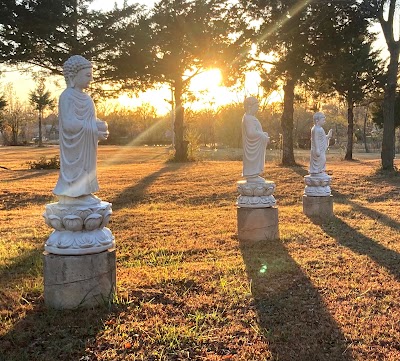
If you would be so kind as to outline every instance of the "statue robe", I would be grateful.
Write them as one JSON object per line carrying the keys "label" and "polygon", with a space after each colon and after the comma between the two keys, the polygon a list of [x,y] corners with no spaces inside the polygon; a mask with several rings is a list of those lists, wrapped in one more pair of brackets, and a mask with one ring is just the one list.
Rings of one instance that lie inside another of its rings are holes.
{"label": "statue robe", "polygon": [[98,138],[98,131],[96,123],[96,113],[94,104],[90,96],[73,88],[67,88],[61,95],[59,101],[60,166],[59,178],[53,193],[60,196],[78,197],[96,192],[99,188],[96,169]]}
{"label": "statue robe", "polygon": [[263,172],[265,163],[265,152],[269,137],[263,132],[261,124],[255,116],[247,114],[245,114],[242,119],[242,131],[243,153],[243,171],[242,173],[243,177],[252,177],[260,175]]}
{"label": "statue robe", "polygon": [[[311,130],[311,148],[310,165],[309,172],[311,175],[324,174],[326,170],[326,151],[328,148],[328,139],[323,128],[318,125],[314,125]],[[320,154],[317,157],[317,151]]]}

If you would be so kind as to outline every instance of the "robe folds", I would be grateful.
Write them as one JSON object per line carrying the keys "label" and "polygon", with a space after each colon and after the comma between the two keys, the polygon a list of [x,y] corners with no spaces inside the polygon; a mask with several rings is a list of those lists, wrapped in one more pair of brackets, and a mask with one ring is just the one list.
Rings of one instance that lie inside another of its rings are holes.
{"label": "robe folds", "polygon": [[[312,175],[321,174],[325,173],[326,169],[326,151],[328,148],[328,139],[323,128],[319,125],[314,125],[311,130],[311,151],[309,173]],[[319,156],[316,154],[319,153]]]}
{"label": "robe folds", "polygon": [[93,101],[89,95],[69,87],[63,91],[59,100],[60,168],[59,178],[53,193],[60,196],[78,197],[98,191],[99,187],[97,179],[96,163],[97,159],[98,135],[98,131],[96,123],[96,113]]}
{"label": "robe folds", "polygon": [[242,119],[242,131],[243,153],[243,171],[242,173],[243,177],[252,177],[260,175],[264,171],[265,159],[265,153],[269,138],[266,133],[263,132],[261,124],[255,116],[247,114],[245,114]]}

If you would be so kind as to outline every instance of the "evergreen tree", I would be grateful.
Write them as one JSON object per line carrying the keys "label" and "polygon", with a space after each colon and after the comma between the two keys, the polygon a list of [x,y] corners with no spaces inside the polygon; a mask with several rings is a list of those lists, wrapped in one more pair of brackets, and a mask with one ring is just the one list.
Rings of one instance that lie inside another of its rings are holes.
{"label": "evergreen tree", "polygon": [[314,76],[321,54],[329,50],[332,44],[342,40],[338,34],[347,26],[349,18],[354,15],[355,0],[349,0],[338,5],[333,2],[320,1],[274,0],[241,0],[252,18],[261,22],[256,41],[259,47],[259,52],[272,55],[275,59],[269,62],[272,68],[269,72],[264,72],[265,84],[272,84],[278,81],[283,83],[284,96],[283,113],[281,119],[283,142],[282,161],[283,165],[291,165],[295,163],[293,147],[293,120],[295,93],[295,86],[307,82],[310,77]]}
{"label": "evergreen tree", "polygon": [[43,78],[38,79],[38,84],[35,90],[30,92],[29,97],[30,102],[38,112],[38,124],[39,134],[38,146],[41,147],[43,146],[42,127],[42,123],[44,112],[47,107],[53,107],[55,103],[55,99],[51,98],[51,93],[45,89],[45,79]]}
{"label": "evergreen tree", "polygon": [[368,17],[380,23],[387,45],[390,56],[386,74],[383,108],[383,133],[381,159],[382,163],[382,169],[391,171],[394,170],[395,142],[395,114],[396,94],[398,79],[400,48],[400,39],[395,39],[395,30],[398,24],[398,16],[395,16],[396,10],[400,5],[400,0],[361,0],[359,8],[363,16]]}
{"label": "evergreen tree", "polygon": [[[379,126],[381,128],[383,128],[384,124],[384,102],[382,101],[375,105],[373,112],[372,113],[372,118],[373,122]],[[395,107],[395,113],[394,111],[395,117],[394,116],[395,121],[395,128],[396,128],[400,127],[400,92],[397,92],[396,96]]]}
{"label": "evergreen tree", "polygon": [[348,123],[347,132],[347,144],[345,160],[352,160],[353,152],[354,122],[354,107],[364,101],[367,96],[377,91],[381,86],[382,78],[380,64],[379,53],[372,50],[372,44],[374,40],[374,35],[368,33],[368,23],[363,19],[353,19],[352,24],[348,24],[344,30],[338,35],[342,37],[342,40],[333,45],[331,51],[321,54],[318,74],[320,77],[319,82],[338,93],[345,101],[347,105],[347,119]]}
{"label": "evergreen tree", "polygon": [[[144,9],[137,4],[120,8],[115,7],[112,11],[104,12],[88,9],[92,0],[38,0],[34,1],[26,0],[15,1],[5,0],[6,6],[0,10],[0,16],[5,19],[0,28],[0,62],[13,65],[26,63],[36,65],[57,74],[61,74],[63,62],[72,55],[77,54],[85,57],[96,65],[97,75],[94,79],[98,82],[109,81],[112,77],[113,61],[121,44],[128,35],[125,31],[128,24],[137,24],[143,15]],[[141,47],[136,53],[140,54]]]}
{"label": "evergreen tree", "polygon": [[[175,161],[186,161],[188,156],[187,151],[187,141],[185,141],[184,110],[185,94],[192,78],[201,72],[211,68],[219,68],[223,74],[225,84],[231,84],[236,82],[238,77],[242,76],[247,60],[245,55],[250,47],[250,39],[242,37],[245,27],[244,18],[240,18],[240,14],[235,7],[229,6],[227,0],[161,0],[154,6],[150,19],[150,32],[152,51],[152,62],[148,69],[149,79],[155,84],[159,83],[168,84],[173,91],[175,107],[175,122],[174,126],[175,140]],[[126,78],[132,77],[130,74],[126,74]],[[130,54],[129,47],[125,53]]]}

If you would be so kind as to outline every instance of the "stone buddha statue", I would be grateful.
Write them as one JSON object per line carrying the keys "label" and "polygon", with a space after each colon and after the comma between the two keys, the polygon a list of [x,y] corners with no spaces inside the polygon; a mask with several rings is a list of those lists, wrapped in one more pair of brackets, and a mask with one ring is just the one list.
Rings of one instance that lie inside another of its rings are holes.
{"label": "stone buddha statue", "polygon": [[98,141],[107,139],[109,133],[107,123],[97,119],[94,103],[90,96],[84,92],[92,80],[92,64],[81,55],[73,55],[64,63],[63,72],[67,86],[61,95],[59,101],[60,169],[59,178],[53,193],[58,196],[60,204],[92,204],[99,203],[100,199],[91,194],[99,190],[96,167]]}
{"label": "stone buddha statue", "polygon": [[311,130],[311,148],[310,163],[309,172],[311,176],[326,176],[326,151],[329,146],[329,141],[332,136],[332,129],[329,130],[327,135],[322,127],[325,122],[325,116],[322,112],[318,112],[313,115],[314,125]]}
{"label": "stone buddha statue", "polygon": [[266,182],[260,175],[264,170],[266,145],[268,145],[270,139],[267,132],[263,132],[262,127],[259,121],[255,116],[258,110],[259,105],[258,100],[254,97],[249,97],[244,100],[245,113],[242,119],[242,131],[243,153],[243,170],[242,175],[246,178],[247,182]]}
{"label": "stone buddha statue", "polygon": [[45,250],[50,253],[64,255],[78,255],[98,253],[115,247],[115,238],[107,227],[112,213],[112,207],[111,203],[98,199],[93,193],[99,190],[97,175],[97,155],[98,141],[107,139],[109,133],[107,123],[97,119],[94,103],[90,96],[84,92],[92,80],[92,64],[82,56],[74,55],[64,63],[63,71],[67,86],[59,98],[59,122],[60,166],[59,178],[53,192],[58,198],[58,202],[47,204],[44,216],[46,224],[54,229],[45,245]]}

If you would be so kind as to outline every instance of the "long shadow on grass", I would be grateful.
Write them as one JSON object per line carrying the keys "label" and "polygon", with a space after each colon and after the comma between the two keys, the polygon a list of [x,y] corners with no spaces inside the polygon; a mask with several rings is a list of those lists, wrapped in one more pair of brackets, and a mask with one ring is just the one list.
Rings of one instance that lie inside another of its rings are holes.
{"label": "long shadow on grass", "polygon": [[[11,183],[16,181],[30,179],[42,177],[53,173],[60,172],[57,170],[48,170],[32,171],[29,170],[25,171],[14,171],[16,176],[12,178],[14,179],[2,180],[1,182],[7,183]],[[18,173],[23,173],[22,175],[18,175]]]}
{"label": "long shadow on grass", "polygon": [[[399,222],[380,212],[364,206],[347,198],[346,196],[336,191],[331,191],[334,196],[334,202],[344,204],[350,205],[355,211],[362,213],[368,217],[391,228],[400,229],[400,222]],[[384,199],[388,201],[388,198]]]}
{"label": "long shadow on grass", "polygon": [[[42,251],[38,249],[31,249],[11,259],[11,261],[7,264],[0,266],[0,292],[7,289],[11,283],[16,284],[28,276],[34,277],[42,272],[42,261],[41,259]],[[2,299],[0,296],[0,310],[4,305]]]}
{"label": "long shadow on grass", "polygon": [[0,360],[5,361],[27,360],[31,361],[42,360],[79,360],[84,356],[88,356],[87,360],[93,360],[97,359],[88,349],[105,349],[115,347],[105,344],[97,344],[95,337],[104,327],[104,323],[116,317],[127,307],[123,305],[113,306],[111,310],[105,307],[85,310],[81,309],[69,311],[56,311],[45,308],[41,288],[31,287],[28,292],[22,290],[25,286],[17,287],[24,280],[34,279],[42,274],[42,250],[32,249],[12,259],[8,265],[0,267],[0,313],[5,323],[2,327],[8,327],[8,323],[15,322],[10,330],[0,337]]}
{"label": "long shadow on grass", "polygon": [[259,325],[268,342],[274,360],[287,361],[348,361],[352,360],[348,345],[340,329],[327,310],[317,290],[309,279],[288,253],[281,241],[274,241],[262,242],[252,245],[241,244],[241,250],[251,284],[252,293],[259,318]]}
{"label": "long shadow on grass", "polygon": [[166,173],[178,170],[178,169],[184,165],[181,163],[167,163],[164,167],[154,173],[150,174],[143,178],[138,182],[124,189],[116,198],[112,200],[113,210],[118,210],[128,206],[132,207],[141,202],[144,198],[147,190],[152,183],[162,175]]}
{"label": "long shadow on grass", "polygon": [[9,210],[15,208],[21,208],[25,207],[30,204],[34,204],[36,205],[41,204],[45,204],[51,202],[54,197],[51,195],[43,195],[26,192],[3,192],[0,196],[0,210],[3,209]]}
{"label": "long shadow on grass", "polygon": [[[25,360],[33,361],[40,360],[98,360],[94,352],[114,349],[120,345],[111,345],[106,342],[102,343],[96,339],[97,334],[103,330],[108,321],[114,324],[114,320],[118,318],[118,314],[125,309],[121,306],[116,307],[112,310],[102,307],[95,309],[79,309],[67,311],[57,311],[45,308],[43,300],[28,297],[28,302],[32,303],[24,317],[15,323],[10,331],[0,338],[0,360],[8,361]],[[17,308],[12,316],[16,318],[22,315],[23,310]]]}
{"label": "long shadow on grass", "polygon": [[397,252],[389,249],[378,243],[378,241],[370,238],[357,231],[338,217],[334,217],[329,223],[321,224],[321,228],[329,235],[342,245],[361,255],[365,255],[387,269],[400,282],[400,254]]}

